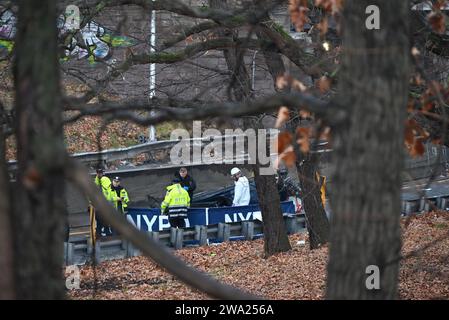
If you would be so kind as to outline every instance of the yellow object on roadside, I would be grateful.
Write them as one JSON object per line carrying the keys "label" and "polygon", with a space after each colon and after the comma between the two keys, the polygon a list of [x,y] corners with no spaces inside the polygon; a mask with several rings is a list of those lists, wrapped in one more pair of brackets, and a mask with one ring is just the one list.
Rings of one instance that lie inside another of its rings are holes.
{"label": "yellow object on roadside", "polygon": [[96,226],[95,211],[94,207],[91,205],[89,205],[89,210],[90,228],[90,240],[93,247],[95,246],[96,240]]}
{"label": "yellow object on roadside", "polygon": [[325,176],[321,176],[317,171],[316,173],[316,178],[318,183],[320,183],[322,178],[322,182],[320,190],[321,194],[321,198],[323,207],[325,206],[326,198],[326,178]]}

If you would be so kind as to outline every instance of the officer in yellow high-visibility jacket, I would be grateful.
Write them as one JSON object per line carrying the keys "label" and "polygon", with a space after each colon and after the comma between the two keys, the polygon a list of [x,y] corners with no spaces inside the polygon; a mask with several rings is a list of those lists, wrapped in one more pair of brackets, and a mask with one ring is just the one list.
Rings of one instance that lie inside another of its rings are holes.
{"label": "officer in yellow high-visibility jacket", "polygon": [[122,186],[121,187],[120,177],[116,176],[113,180],[113,184],[111,188],[112,192],[112,198],[114,206],[118,211],[124,214],[127,212],[127,209],[129,201],[130,201],[128,193],[126,189]]}
{"label": "officer in yellow high-visibility jacket", "polygon": [[97,174],[94,180],[95,184],[100,187],[101,190],[103,194],[107,200],[112,202],[112,192],[111,187],[112,183],[110,179],[106,176],[104,176],[104,170],[102,169],[98,169],[96,170]]}
{"label": "officer in yellow high-visibility jacket", "polygon": [[169,221],[172,227],[181,228],[185,227],[185,222],[184,220],[187,216],[187,209],[190,205],[190,197],[188,193],[181,185],[179,179],[174,179],[171,185],[167,187],[167,192],[163,201],[161,205],[161,214],[167,214],[168,212]]}
{"label": "officer in yellow high-visibility jacket", "polygon": [[[99,186],[104,196],[108,201],[113,202],[111,185],[112,185],[111,181],[108,177],[104,176],[104,170],[100,168],[96,170],[96,176],[94,180],[95,184]],[[96,234],[103,236],[111,235],[112,231],[109,225],[105,225],[101,219],[98,214],[95,215],[96,223]]]}

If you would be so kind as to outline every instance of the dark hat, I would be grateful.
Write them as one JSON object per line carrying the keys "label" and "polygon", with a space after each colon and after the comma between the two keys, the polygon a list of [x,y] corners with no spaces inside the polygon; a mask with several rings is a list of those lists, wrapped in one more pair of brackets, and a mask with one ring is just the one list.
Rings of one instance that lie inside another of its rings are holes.
{"label": "dark hat", "polygon": [[120,177],[117,176],[112,179],[115,181],[120,181],[121,180]]}
{"label": "dark hat", "polygon": [[100,168],[97,168],[96,171],[98,173],[104,173],[104,169]]}

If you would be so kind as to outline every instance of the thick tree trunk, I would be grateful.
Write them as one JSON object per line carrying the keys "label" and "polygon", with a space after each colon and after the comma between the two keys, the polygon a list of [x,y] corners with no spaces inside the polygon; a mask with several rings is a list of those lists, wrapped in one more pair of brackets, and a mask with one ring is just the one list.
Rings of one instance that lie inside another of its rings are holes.
{"label": "thick tree trunk", "polygon": [[281,252],[289,251],[291,247],[287,234],[286,226],[284,222],[280,205],[280,200],[278,191],[274,176],[270,175],[260,175],[259,173],[258,166],[255,166],[255,179],[260,208],[262,213],[263,222],[264,244],[264,251],[265,257]]}
{"label": "thick tree trunk", "polygon": [[[339,80],[339,105],[350,108],[347,121],[335,134],[334,154],[337,169],[333,177],[333,215],[331,219],[331,236],[327,283],[327,299],[392,299],[397,297],[398,275],[399,267],[397,258],[400,254],[401,245],[399,220],[400,216],[400,208],[401,172],[403,168],[403,135],[410,69],[409,24],[409,3],[405,1],[377,0],[347,0],[345,4],[343,15],[343,57]],[[369,5],[377,5],[380,9],[380,30],[368,30],[365,26],[365,19],[369,16],[364,12]],[[376,289],[376,267],[379,268],[380,288]]]}
{"label": "thick tree trunk", "polygon": [[[274,175],[259,175],[259,165],[254,165],[256,187],[264,225],[264,249],[265,257],[281,252],[287,251],[291,249],[287,234],[280,204],[280,200]],[[251,83],[249,75],[241,55],[243,54],[242,49],[237,47],[223,50],[226,62],[227,62],[228,70],[232,72],[231,81],[231,86],[234,97],[237,101],[244,101],[252,98]],[[212,8],[228,8],[228,3],[224,0],[208,0]],[[245,129],[250,128],[258,129],[258,126],[250,119],[243,119]],[[237,36],[236,31],[226,30],[221,30],[220,34],[231,37]],[[256,143],[256,141],[251,141],[251,143]]]}
{"label": "thick tree trunk", "polygon": [[[330,233],[330,224],[321,200],[321,186],[316,178],[317,169],[319,161],[319,156],[315,153],[311,153],[305,154],[301,152],[299,146],[295,144],[296,163],[296,167],[301,189],[301,198],[306,217],[306,225],[309,236],[309,243],[310,249],[315,249],[325,244],[329,241]],[[296,129],[299,125],[299,121],[295,120],[288,123],[287,126],[292,135],[296,135]]]}
{"label": "thick tree trunk", "polygon": [[60,102],[56,20],[56,1],[48,0],[39,1],[21,0],[19,4],[18,29],[16,40],[15,80],[16,96],[18,159],[19,168],[17,179],[17,187],[14,218],[15,249],[16,257],[15,262],[17,297],[25,299],[56,299],[65,297],[62,276],[64,230],[63,225],[66,218],[66,210],[64,198],[64,160],[65,151],[62,128],[62,111]]}
{"label": "thick tree trunk", "polygon": [[297,161],[296,164],[302,192],[302,198],[306,219],[306,224],[309,236],[310,249],[315,249],[329,241],[330,225],[324,208],[322,203],[321,192],[321,184],[316,178],[317,169],[316,169],[318,161],[316,154],[306,154],[301,165]]}
{"label": "thick tree trunk", "polygon": [[[5,138],[0,128],[0,183],[1,187],[0,196],[0,269],[2,273],[0,277],[0,300],[7,299],[12,299],[15,297],[14,286],[13,241],[12,236],[11,209],[10,183],[7,170],[5,154]],[[1,111],[4,112],[3,107]]]}

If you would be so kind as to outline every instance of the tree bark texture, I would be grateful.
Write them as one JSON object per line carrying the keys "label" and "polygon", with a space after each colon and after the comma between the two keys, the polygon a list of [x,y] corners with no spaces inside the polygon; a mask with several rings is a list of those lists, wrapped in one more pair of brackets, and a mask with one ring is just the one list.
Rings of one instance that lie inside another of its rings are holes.
{"label": "tree bark texture", "polygon": [[41,1],[19,0],[18,29],[16,40],[16,57],[14,69],[16,96],[18,159],[17,189],[15,193],[15,209],[13,222],[15,239],[15,264],[17,297],[21,299],[58,299],[65,297],[62,277],[64,228],[64,222],[67,217],[64,196],[64,161],[65,150],[62,126],[62,106],[60,102],[59,77],[59,67],[57,50],[56,1],[46,0]]}
{"label": "tree bark texture", "polygon": [[[336,168],[333,178],[333,215],[331,219],[331,238],[327,282],[327,299],[395,299],[397,295],[399,264],[398,259],[401,247],[400,226],[400,216],[401,172],[403,168],[403,134],[408,92],[410,68],[409,21],[409,3],[405,1],[374,0],[347,0],[344,5],[342,26],[343,34],[343,48],[342,66],[339,77],[339,91],[338,105],[350,108],[346,121],[335,133],[334,153]],[[369,5],[377,5],[380,10],[380,29],[368,30],[364,21],[370,16],[364,12]],[[370,271],[369,266],[379,267],[380,289],[369,289],[375,282],[371,276],[375,276],[374,271]]]}

